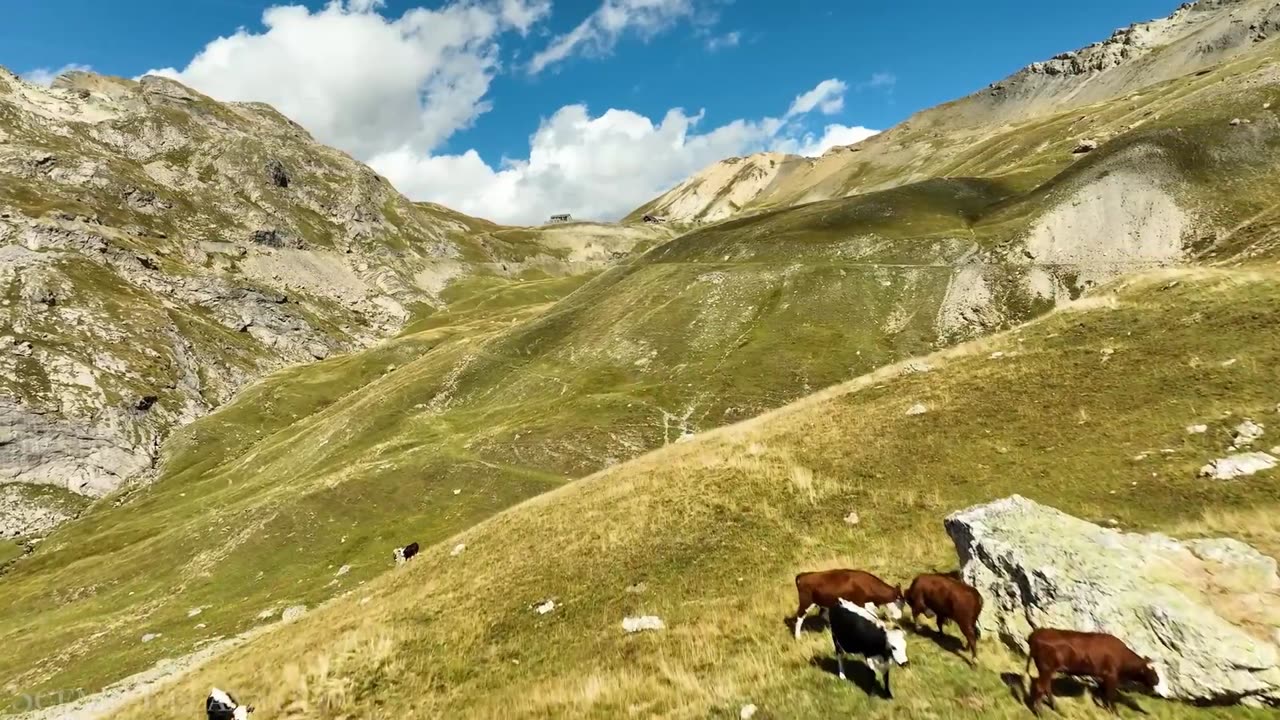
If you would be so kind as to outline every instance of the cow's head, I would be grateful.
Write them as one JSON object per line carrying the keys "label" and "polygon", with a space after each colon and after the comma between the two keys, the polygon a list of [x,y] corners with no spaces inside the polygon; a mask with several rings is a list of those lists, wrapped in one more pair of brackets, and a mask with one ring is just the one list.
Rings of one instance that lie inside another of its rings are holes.
{"label": "cow's head", "polygon": [[396,547],[393,552],[393,558],[397,564],[405,562],[404,553],[404,547]]}
{"label": "cow's head", "polygon": [[248,714],[254,712],[254,706],[250,705],[249,706],[239,705],[233,712],[233,716],[234,720],[247,720]]}
{"label": "cow's head", "polygon": [[1151,688],[1156,695],[1160,697],[1170,697],[1170,689],[1165,677],[1159,672],[1154,661],[1147,657],[1143,657],[1144,664],[1140,672],[1139,680],[1145,685]]}
{"label": "cow's head", "polygon": [[887,642],[891,653],[892,661],[899,666],[904,666],[908,664],[905,632],[901,630],[890,630],[886,632]]}

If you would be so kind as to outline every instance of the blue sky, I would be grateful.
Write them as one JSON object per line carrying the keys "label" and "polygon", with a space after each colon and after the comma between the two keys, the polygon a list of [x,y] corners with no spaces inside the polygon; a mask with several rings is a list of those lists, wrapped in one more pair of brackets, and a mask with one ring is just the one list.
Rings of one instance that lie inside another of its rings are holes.
{"label": "blue sky", "polygon": [[[721,155],[766,149],[819,153],[829,125],[838,128],[829,140],[860,138],[858,128],[885,129],[917,110],[972,92],[1031,62],[1105,38],[1114,28],[1171,13],[1174,0],[1080,0],[1067,4],[1007,0],[898,2],[787,0],[467,0],[386,0],[310,1],[264,22],[264,11],[277,3],[252,0],[41,0],[7,3],[0,27],[0,63],[20,74],[78,65],[129,78],[158,68],[219,99],[257,99],[275,103],[319,137],[370,163],[409,194],[503,220],[532,222],[553,207],[604,218],[618,215]],[[217,61],[191,62],[218,37],[230,37]],[[792,101],[828,81],[808,110],[797,110]]]}

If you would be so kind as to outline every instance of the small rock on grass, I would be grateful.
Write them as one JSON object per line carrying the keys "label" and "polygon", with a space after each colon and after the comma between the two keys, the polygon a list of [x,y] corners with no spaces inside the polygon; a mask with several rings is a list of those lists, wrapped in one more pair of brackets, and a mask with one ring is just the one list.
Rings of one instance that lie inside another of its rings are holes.
{"label": "small rock on grass", "polygon": [[1265,432],[1265,427],[1247,418],[1235,427],[1233,435],[1233,447],[1244,447],[1250,445],[1255,441],[1263,436]]}
{"label": "small rock on grass", "polygon": [[623,619],[622,624],[624,631],[628,633],[633,633],[645,631],[654,631],[661,630],[665,628],[663,621],[657,616],[639,616],[637,617],[627,617]]}

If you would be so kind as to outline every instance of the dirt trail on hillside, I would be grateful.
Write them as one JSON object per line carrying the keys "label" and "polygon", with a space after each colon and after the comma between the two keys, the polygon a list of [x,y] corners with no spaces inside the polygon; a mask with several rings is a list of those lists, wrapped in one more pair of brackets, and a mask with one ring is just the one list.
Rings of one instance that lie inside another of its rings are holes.
{"label": "dirt trail on hillside", "polygon": [[[73,701],[46,707],[38,707],[10,717],[14,720],[104,720],[125,706],[151,696],[163,687],[179,680],[192,671],[249,641],[255,637],[276,627],[279,623],[274,623],[249,630],[233,637],[219,640],[185,656],[162,660],[153,667],[123,679],[94,694],[83,696]],[[14,709],[29,708],[42,704],[40,698],[26,697],[15,702]],[[191,715],[195,716],[203,707],[204,697],[190,698]],[[45,703],[54,701],[53,694],[43,696]]]}

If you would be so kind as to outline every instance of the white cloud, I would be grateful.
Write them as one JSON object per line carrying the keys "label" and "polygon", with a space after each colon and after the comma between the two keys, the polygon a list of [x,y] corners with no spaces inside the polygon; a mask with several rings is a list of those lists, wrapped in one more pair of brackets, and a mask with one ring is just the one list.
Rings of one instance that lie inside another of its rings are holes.
{"label": "white cloud", "polygon": [[706,43],[708,50],[714,52],[723,49],[735,47],[740,43],[741,35],[739,31],[732,31],[723,35],[715,36],[711,36]]}
{"label": "white cloud", "polygon": [[[383,0],[332,0],[322,8],[273,7],[264,12],[262,32],[241,31],[212,41],[181,70],[170,68],[153,72],[173,77],[218,99],[267,101],[308,129],[314,136],[369,163],[411,198],[438,202],[472,214],[507,223],[535,223],[558,211],[601,220],[614,220],[716,160],[766,149],[812,154],[857,138],[864,129],[830,124],[818,138],[805,131],[804,117],[839,112],[848,87],[838,79],[828,79],[796,97],[782,115],[736,120],[702,131],[703,114],[673,108],[658,120],[624,109],[611,109],[593,116],[584,105],[568,105],[542,120],[530,138],[527,157],[489,164],[474,150],[445,155],[435,153],[444,140],[489,109],[490,82],[499,69],[499,41],[505,36],[527,32],[549,13],[549,0],[458,0],[434,10],[412,9],[395,19],[382,15]],[[654,33],[683,16],[695,0],[608,0],[574,31],[578,40],[555,39],[551,47],[565,47],[563,54],[604,50],[624,32]],[[689,21],[697,26],[700,16],[695,11]],[[543,56],[542,68],[557,60]]]}
{"label": "white cloud", "polygon": [[810,157],[820,156],[833,147],[851,145],[876,135],[879,131],[860,126],[847,126],[839,124],[830,124],[825,127],[822,135],[818,138],[809,133],[799,139],[791,138],[784,138],[773,145],[772,149]]}
{"label": "white cloud", "polygon": [[377,13],[384,0],[333,0],[315,12],[301,6],[274,6],[263,12],[264,32],[253,33],[243,29],[210,42],[182,71],[168,68],[150,72],[171,77],[221,100],[251,100],[268,102],[312,132],[319,139],[364,158],[404,148],[421,153],[428,152],[491,107],[484,99],[498,64],[498,37],[506,32],[525,32],[549,11],[549,0],[464,0],[433,10],[414,7],[395,20]]}
{"label": "white cloud", "polygon": [[610,53],[624,32],[633,30],[646,39],[670,27],[682,19],[694,17],[696,9],[693,0],[604,0],[603,4],[571,31],[557,37],[543,50],[535,55],[529,64],[529,72],[536,74],[576,53],[591,56],[601,56]]}
{"label": "white cloud", "polygon": [[611,109],[594,118],[584,105],[567,105],[545,120],[531,138],[528,159],[506,159],[497,167],[490,166],[473,150],[460,155],[430,156],[401,151],[379,155],[370,164],[410,197],[428,199],[471,214],[506,223],[529,224],[542,222],[552,213],[567,212],[582,218],[614,220],[708,165],[723,158],[768,149],[816,155],[837,144],[851,143],[874,131],[829,124],[821,138],[791,135],[802,115],[840,96],[827,81],[802,97],[818,97],[807,110],[792,108],[791,121],[768,116],[756,121],[736,120],[704,133],[696,132],[703,113],[692,115],[673,108],[658,123],[630,110]]}
{"label": "white cloud", "polygon": [[887,72],[877,72],[872,74],[868,80],[857,84],[857,90],[868,89],[875,89],[891,90],[896,86],[897,78],[894,74]]}
{"label": "white cloud", "polygon": [[847,85],[843,81],[833,78],[821,82],[811,90],[796,97],[786,114],[787,118],[810,112],[816,108],[824,114],[829,115],[840,112],[843,108],[844,94],[847,90]]}
{"label": "white cloud", "polygon": [[56,77],[66,72],[75,71],[91,71],[90,66],[71,63],[54,70],[47,68],[37,68],[22,74],[22,78],[27,82],[37,85],[45,86],[49,86]]}
{"label": "white cloud", "polygon": [[542,222],[551,213],[568,212],[582,218],[615,219],[710,163],[763,146],[780,125],[770,118],[757,122],[735,121],[700,135],[693,131],[703,115],[689,115],[679,109],[670,110],[658,124],[633,111],[611,109],[593,118],[584,105],[569,105],[544,120],[531,139],[528,159],[506,161],[498,168],[489,167],[474,150],[460,155],[424,157],[401,152],[376,157],[371,164],[411,197],[425,198],[465,212],[504,222],[526,224]]}

